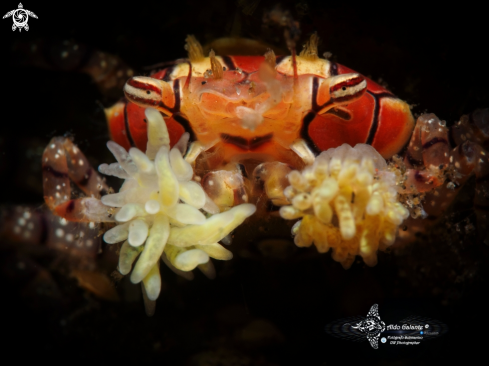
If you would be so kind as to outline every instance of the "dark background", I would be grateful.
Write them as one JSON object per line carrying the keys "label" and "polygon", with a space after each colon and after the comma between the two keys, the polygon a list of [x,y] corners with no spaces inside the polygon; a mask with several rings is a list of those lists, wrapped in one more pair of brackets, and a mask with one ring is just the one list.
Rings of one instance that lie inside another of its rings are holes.
{"label": "dark background", "polygon": [[[292,245],[263,244],[266,237],[291,241],[287,232],[276,232],[269,222],[249,238],[243,230],[231,249],[236,257],[228,263],[216,263],[218,277],[211,282],[198,272],[193,282],[182,281],[162,266],[165,288],[158,300],[155,317],[146,318],[138,290],[122,280],[117,287],[123,298],[118,303],[105,302],[79,288],[75,280],[66,275],[68,266],[76,266],[76,260],[52,254],[31,257],[22,246],[0,249],[2,272],[2,332],[8,341],[1,344],[5,352],[14,352],[17,360],[102,364],[137,362],[170,365],[324,365],[340,361],[403,365],[448,361],[459,355],[470,361],[484,354],[484,340],[476,331],[484,327],[487,311],[488,247],[476,242],[476,233],[463,231],[466,223],[474,221],[469,199],[475,185],[470,181],[450,214],[437,227],[404,250],[379,256],[379,265],[371,269],[357,262],[347,272],[327,255],[318,255],[313,248],[299,250]],[[111,105],[118,97],[102,95],[89,76],[54,65],[42,69],[22,51],[23,46],[42,41],[52,44],[68,40],[87,45],[89,53],[99,50],[119,56],[142,75],[146,66],[187,56],[183,47],[186,34],[194,34],[203,44],[223,36],[237,35],[263,41],[284,49],[282,33],[262,26],[263,13],[278,3],[274,1],[210,1],[182,0],[106,5],[99,2],[59,3],[23,2],[24,6],[40,18],[29,20],[30,31],[11,32],[12,19],[0,21],[0,37],[2,49],[2,125],[0,135],[0,203],[42,205],[40,154],[51,137],[70,133],[94,166],[112,160],[104,145],[108,138],[102,107]],[[302,35],[297,51],[314,30],[321,38],[319,53],[330,51],[334,60],[387,85],[390,90],[414,106],[414,113],[432,112],[451,125],[463,114],[489,105],[487,58],[487,28],[483,11],[466,2],[452,8],[431,9],[397,3],[386,6],[347,6],[332,2],[302,1],[281,1],[301,23]],[[365,315],[373,303],[379,303],[381,318],[388,324],[412,314],[438,319],[449,326],[447,335],[416,347],[382,347],[374,352],[367,343],[353,343],[331,337],[323,329],[327,323],[348,316]],[[9,269],[20,256],[51,272],[60,295],[54,299],[30,285],[32,279]],[[2,5],[4,14],[18,5],[14,2]],[[114,270],[101,263],[100,268],[108,274]]]}

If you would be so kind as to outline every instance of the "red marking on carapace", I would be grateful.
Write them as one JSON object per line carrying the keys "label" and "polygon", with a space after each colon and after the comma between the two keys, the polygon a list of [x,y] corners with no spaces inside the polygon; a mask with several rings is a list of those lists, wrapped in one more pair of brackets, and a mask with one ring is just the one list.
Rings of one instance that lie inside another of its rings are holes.
{"label": "red marking on carapace", "polygon": [[[317,117],[310,123],[308,130],[309,136],[316,145],[318,149],[322,151],[339,146],[344,143],[354,146],[358,143],[370,143],[383,157],[388,158],[401,150],[410,138],[414,125],[414,119],[406,103],[394,97],[392,93],[366,77],[362,76],[367,82],[367,92],[357,100],[344,106],[351,114],[351,119],[347,121],[334,114],[327,113]],[[338,63],[338,73],[343,74],[356,72]],[[336,97],[335,101],[342,100]]]}
{"label": "red marking on carapace", "polygon": [[129,102],[127,103],[126,112],[127,124],[133,141],[136,147],[145,152],[147,145],[147,125],[144,107],[140,107],[133,103]]}
{"label": "red marking on carapace", "polygon": [[379,109],[377,130],[371,145],[384,157],[389,157],[399,152],[401,148],[405,145],[411,136],[415,123],[411,113],[407,104],[394,97],[381,97],[379,100]]}
{"label": "red marking on carapace", "polygon": [[109,109],[109,113],[107,115],[108,126],[110,134],[112,140],[116,142],[127,150],[131,147],[131,145],[126,132],[124,116],[124,110],[126,103],[125,101],[123,102],[119,102]]}
{"label": "red marking on carapace", "polygon": [[310,124],[308,130],[309,135],[319,150],[324,151],[330,148],[334,148],[346,143],[354,146],[358,143],[366,143],[374,115],[374,98],[367,93],[359,99],[349,104],[347,108],[351,115],[351,119],[347,121],[333,114],[327,113],[316,117]]}

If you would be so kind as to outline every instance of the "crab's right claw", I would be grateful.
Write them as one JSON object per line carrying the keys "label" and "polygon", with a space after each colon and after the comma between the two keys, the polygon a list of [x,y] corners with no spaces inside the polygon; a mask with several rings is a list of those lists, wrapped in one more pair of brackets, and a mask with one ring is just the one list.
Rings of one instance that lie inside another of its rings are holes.
{"label": "crab's right claw", "polygon": [[124,93],[128,100],[142,107],[148,107],[155,108],[168,115],[172,115],[174,113],[179,111],[179,106],[180,102],[179,98],[180,92],[180,88],[179,81],[166,82],[155,78],[136,76],[138,77],[133,77],[127,81],[124,87]]}
{"label": "crab's right claw", "polygon": [[[114,221],[108,209],[100,200],[101,195],[106,194],[109,189],[105,182],[90,165],[87,159],[81,151],[70,139],[63,137],[54,137],[44,151],[42,161],[44,198],[47,205],[52,212],[70,221],[83,222],[107,222]],[[79,198],[72,198],[72,192],[71,181],[87,196]]]}

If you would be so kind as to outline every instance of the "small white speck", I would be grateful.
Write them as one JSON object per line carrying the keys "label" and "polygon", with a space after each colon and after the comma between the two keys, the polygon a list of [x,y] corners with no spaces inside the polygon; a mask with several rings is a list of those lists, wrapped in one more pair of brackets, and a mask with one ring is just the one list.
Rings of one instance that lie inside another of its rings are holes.
{"label": "small white speck", "polygon": [[84,236],[85,235],[83,231],[82,232],[81,230],[79,234],[80,238],[83,238]]}
{"label": "small white speck", "polygon": [[55,154],[54,158],[55,156],[55,159],[57,159],[59,158],[59,154]]}
{"label": "small white speck", "polygon": [[215,183],[211,180],[208,182],[210,186],[213,186],[214,184]]}
{"label": "small white speck", "polygon": [[83,167],[84,163],[82,159],[79,159],[79,162],[78,162],[81,167],[82,165]]}
{"label": "small white speck", "polygon": [[55,144],[51,144],[50,147],[52,149],[56,148],[55,147]]}
{"label": "small white speck", "polygon": [[93,241],[89,239],[89,240],[86,241],[86,245],[87,247],[91,247],[93,245]]}
{"label": "small white speck", "polygon": [[31,217],[31,213],[27,211],[25,212],[24,212],[23,216],[25,219],[29,219]]}
{"label": "small white speck", "polygon": [[72,242],[74,238],[73,234],[69,233],[71,234],[67,234],[65,238],[66,238],[66,241],[71,242]]}
{"label": "small white speck", "polygon": [[23,226],[26,224],[26,220],[23,218],[19,218],[18,221],[18,225]]}
{"label": "small white speck", "polygon": [[67,225],[67,220],[64,218],[60,218],[59,221],[60,224],[64,226]]}
{"label": "small white speck", "polygon": [[96,228],[95,227],[95,223],[94,222],[90,222],[89,224],[89,228],[92,229]]}
{"label": "small white speck", "polygon": [[59,186],[58,184],[56,187],[57,190],[60,190],[61,188],[60,184]]}
{"label": "small white speck", "polygon": [[60,238],[64,236],[64,230],[60,228],[58,228],[55,233],[57,237],[59,237]]}

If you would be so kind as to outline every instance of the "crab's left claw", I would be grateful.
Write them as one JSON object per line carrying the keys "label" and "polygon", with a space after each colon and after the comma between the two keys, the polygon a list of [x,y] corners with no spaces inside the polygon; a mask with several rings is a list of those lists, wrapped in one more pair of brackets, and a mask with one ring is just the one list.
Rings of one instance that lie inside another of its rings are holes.
{"label": "crab's left claw", "polygon": [[133,77],[127,81],[124,87],[125,96],[132,102],[142,107],[148,107],[155,108],[168,115],[171,115],[179,111],[180,101],[180,87],[178,79],[170,83],[162,80],[156,79],[149,77]]}

